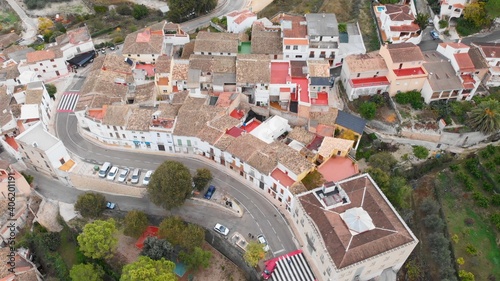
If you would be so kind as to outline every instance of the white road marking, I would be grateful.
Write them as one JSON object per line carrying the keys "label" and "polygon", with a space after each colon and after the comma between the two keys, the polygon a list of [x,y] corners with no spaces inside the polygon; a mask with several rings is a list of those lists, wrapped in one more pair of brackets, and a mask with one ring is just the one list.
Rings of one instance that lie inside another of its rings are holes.
{"label": "white road marking", "polygon": [[281,250],[273,252],[274,255],[278,254],[285,251],[285,249],[281,249]]}

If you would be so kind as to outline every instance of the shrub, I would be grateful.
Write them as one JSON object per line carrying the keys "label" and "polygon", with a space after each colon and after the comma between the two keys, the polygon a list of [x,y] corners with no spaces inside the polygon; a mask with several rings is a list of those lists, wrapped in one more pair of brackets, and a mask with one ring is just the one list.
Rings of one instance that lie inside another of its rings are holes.
{"label": "shrub", "polygon": [[30,175],[23,172],[21,172],[21,173],[25,179],[28,183],[29,184],[31,185],[33,183],[34,179],[34,177]]}
{"label": "shrub", "polygon": [[463,37],[471,35],[475,33],[478,33],[481,29],[481,27],[476,26],[473,22],[462,17],[460,17],[457,21],[456,31]]}
{"label": "shrub", "polygon": [[375,118],[376,112],[377,107],[375,103],[371,102],[366,102],[362,104],[361,105],[359,109],[359,110],[362,117],[368,120],[371,120]]}
{"label": "shrub", "polygon": [[427,198],[423,200],[419,207],[420,211],[427,215],[436,214],[438,213],[440,208],[439,204],[436,200],[429,198]]}
{"label": "shrub", "polygon": [[442,219],[437,214],[433,214],[425,217],[423,221],[425,227],[432,231],[439,232],[441,232],[442,231],[444,227],[444,223]]}
{"label": "shrub", "polygon": [[117,7],[116,8],[116,12],[121,15],[132,15],[132,9],[126,4],[122,4]]}
{"label": "shrub", "polygon": [[483,182],[482,186],[485,191],[489,192],[493,191],[493,185],[488,182]]}
{"label": "shrub", "polygon": [[346,33],[347,31],[347,25],[344,23],[339,23],[338,26],[338,31],[341,33]]}
{"label": "shrub", "polygon": [[462,265],[465,263],[464,258],[460,257],[457,259],[457,264]]}
{"label": "shrub", "polygon": [[94,9],[97,14],[106,14],[104,13],[108,12],[108,7],[106,6],[96,5],[95,4]]}
{"label": "shrub", "polygon": [[493,161],[489,161],[485,163],[484,166],[488,171],[493,172],[496,170],[496,165]]}
{"label": "shrub", "polygon": [[468,244],[466,247],[466,251],[469,255],[473,256],[477,255],[478,251],[477,250],[472,244]]}
{"label": "shrub", "polygon": [[490,214],[490,219],[491,223],[495,225],[498,230],[500,230],[500,213]]}
{"label": "shrub", "polygon": [[500,194],[494,194],[491,199],[491,203],[495,206],[500,206]]}
{"label": "shrub", "polygon": [[424,101],[422,97],[421,96],[420,92],[416,91],[409,91],[411,92],[400,93],[396,94],[395,99],[397,103],[404,104],[409,104],[413,107],[411,108],[418,110],[423,108],[424,106]]}
{"label": "shrub", "polygon": [[476,191],[476,192],[473,193],[472,197],[476,204],[477,205],[481,207],[486,208],[489,206],[489,199],[481,193]]}
{"label": "shrub", "polygon": [[497,149],[493,145],[489,144],[484,151],[487,151],[488,155],[495,155]]}
{"label": "shrub", "polygon": [[496,156],[493,161],[495,161],[493,162],[497,165],[500,165],[500,156]]}
{"label": "shrub", "polygon": [[475,275],[474,277],[473,273],[464,270],[460,270],[459,273],[459,277],[461,281],[474,281],[475,279]]}
{"label": "shrub", "polygon": [[45,87],[48,93],[51,98],[54,98],[55,94],[57,93],[57,89],[55,85],[53,84],[45,84]]}
{"label": "shrub", "polygon": [[459,236],[456,234],[454,234],[451,238],[454,243],[457,244],[459,241]]}
{"label": "shrub", "polygon": [[439,27],[440,29],[447,28],[448,26],[448,21],[446,20],[440,20],[439,23]]}
{"label": "shrub", "polygon": [[132,16],[137,20],[139,20],[148,16],[149,12],[148,8],[144,5],[143,4],[139,5],[140,4],[134,4],[132,12]]}
{"label": "shrub", "polygon": [[459,168],[459,166],[455,164],[450,165],[449,167],[451,171],[456,172]]}
{"label": "shrub", "polygon": [[417,146],[413,147],[413,152],[416,157],[420,159],[425,159],[429,156],[429,152],[428,149],[422,146]]}

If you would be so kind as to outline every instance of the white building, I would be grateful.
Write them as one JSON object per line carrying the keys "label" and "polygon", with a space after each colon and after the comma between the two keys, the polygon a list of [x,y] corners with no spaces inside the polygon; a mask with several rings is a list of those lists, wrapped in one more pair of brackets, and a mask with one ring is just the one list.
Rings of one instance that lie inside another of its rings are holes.
{"label": "white building", "polygon": [[266,120],[256,128],[249,134],[251,134],[267,144],[274,142],[277,138],[281,136],[286,132],[291,131],[291,127],[288,123],[288,120],[282,117],[276,115]]}
{"label": "white building", "polygon": [[127,58],[140,62],[149,63],[154,63],[159,56],[165,53],[165,49],[163,29],[164,23],[162,22],[137,31],[128,35],[125,39],[122,49],[122,55]]}
{"label": "white building", "polygon": [[440,19],[446,19],[443,17],[448,17],[449,19],[454,18],[458,18],[462,15],[463,11],[466,8],[464,7],[472,1],[468,0],[443,0],[441,1],[440,2]]}
{"label": "white building", "polygon": [[167,44],[171,44],[174,46],[180,46],[185,45],[185,44],[190,42],[189,34],[188,34],[181,29],[180,25],[175,23],[165,22],[164,27],[163,25],[164,39],[164,43]]}
{"label": "white building", "polygon": [[66,62],[65,58],[62,56],[62,52],[55,50],[47,49],[49,50],[43,50],[31,52],[26,54],[26,60],[23,60],[19,63],[18,68],[19,72],[22,73],[26,71],[32,71],[36,73],[37,77],[41,80],[45,82],[49,81],[65,76],[69,74],[69,66]]}
{"label": "white building", "polygon": [[307,33],[309,40],[309,52],[308,59],[328,59],[333,65],[333,61],[338,52],[339,42],[339,36],[338,23],[335,14],[328,14],[324,13],[320,14],[311,13],[305,15],[307,26]]}
{"label": "white building", "polygon": [[66,34],[56,37],[56,46],[52,47],[52,49],[59,49],[62,53],[65,60],[68,60],[79,54],[94,50],[94,45],[86,24],[85,26],[79,28],[67,31]]}
{"label": "white building", "polygon": [[307,31],[307,22],[305,16],[295,16],[284,14],[280,14],[277,19],[281,24],[281,35],[283,42],[283,58],[289,60],[307,60],[309,56],[309,41]]}
{"label": "white building", "polygon": [[378,50],[370,53],[359,55],[350,55],[345,58],[343,64],[340,78],[345,89],[348,97],[351,101],[362,96],[380,95],[381,94],[388,91],[390,83],[387,77],[388,73],[388,68],[383,58],[378,54]]}
{"label": "white building", "polygon": [[236,11],[234,11],[226,15],[227,21],[227,31],[229,32],[236,33],[240,33],[245,32],[245,30],[252,27],[253,22],[257,20],[257,15],[249,10],[247,8],[246,10]]}
{"label": "white building", "polygon": [[486,79],[486,85],[492,87],[496,87],[500,86],[500,43],[473,43],[473,45],[479,48],[481,54],[486,61],[489,67],[488,73]]}
{"label": "white building", "polygon": [[469,55],[469,51],[470,47],[462,43],[440,43],[437,48],[437,52],[441,54],[449,60],[455,71],[459,77],[462,83],[463,90],[461,96],[458,100],[471,100],[475,94],[477,89],[481,82],[481,80],[476,73],[476,69],[474,64]]}
{"label": "white building", "polygon": [[338,281],[367,280],[379,280],[396,280],[396,274],[402,266],[418,243],[417,239],[371,177],[367,174],[363,174],[335,183],[331,182],[315,189],[298,195],[296,204],[292,210],[294,227],[303,251],[309,262],[317,280],[334,280]]}
{"label": "white building", "polygon": [[428,102],[439,100],[460,100],[462,97],[463,86],[461,81],[455,70],[449,61],[442,55],[435,51],[423,52],[425,60],[423,66],[429,74],[426,81],[423,86],[421,94],[427,104]]}
{"label": "white building", "polygon": [[388,4],[384,6],[378,6],[374,7],[376,10],[376,16],[380,18],[380,29],[382,33],[382,37],[383,41],[387,41],[394,44],[406,42],[408,43],[419,44],[421,41],[422,37],[419,26],[415,22],[415,14],[412,8],[414,2],[410,1],[410,5],[402,5]]}
{"label": "white building", "polygon": [[20,147],[20,151],[24,159],[25,163],[30,164],[35,170],[52,176],[56,178],[67,176],[65,175],[75,164],[68,153],[63,143],[44,129],[42,124],[40,121],[16,137],[16,140]]}

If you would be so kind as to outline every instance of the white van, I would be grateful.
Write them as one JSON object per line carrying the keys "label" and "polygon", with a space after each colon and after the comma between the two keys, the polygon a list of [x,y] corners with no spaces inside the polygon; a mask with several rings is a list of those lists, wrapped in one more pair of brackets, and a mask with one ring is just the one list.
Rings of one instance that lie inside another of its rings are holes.
{"label": "white van", "polygon": [[132,173],[131,178],[131,183],[133,184],[137,184],[139,182],[141,171],[139,168],[135,168]]}
{"label": "white van", "polygon": [[112,167],[112,164],[109,162],[105,162],[101,167],[101,169],[99,171],[99,177],[104,178],[105,178],[107,174]]}

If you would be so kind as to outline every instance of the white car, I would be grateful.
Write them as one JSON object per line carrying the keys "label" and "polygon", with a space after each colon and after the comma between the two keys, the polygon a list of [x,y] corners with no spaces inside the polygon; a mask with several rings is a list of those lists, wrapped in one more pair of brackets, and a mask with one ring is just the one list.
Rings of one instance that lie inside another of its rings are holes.
{"label": "white car", "polygon": [[258,242],[262,244],[263,244],[263,248],[265,252],[269,251],[269,246],[266,239],[265,238],[263,234],[261,234],[257,236]]}
{"label": "white car", "polygon": [[125,182],[127,178],[128,174],[130,170],[127,168],[120,170],[119,176],[118,178],[118,182]]}
{"label": "white car", "polygon": [[116,167],[112,167],[109,172],[107,176],[107,180],[109,180],[113,181],[115,179],[116,175],[118,172],[118,168]]}
{"label": "white car", "polygon": [[153,172],[154,171],[151,170],[147,171],[143,179],[143,185],[148,185],[150,181],[151,177],[151,176]]}
{"label": "white car", "polygon": [[229,229],[226,227],[218,223],[217,223],[214,228],[215,231],[225,236],[227,236],[229,232]]}

